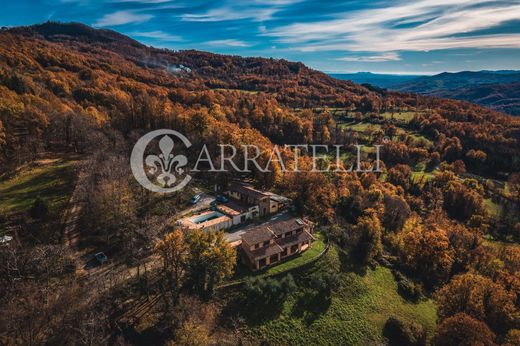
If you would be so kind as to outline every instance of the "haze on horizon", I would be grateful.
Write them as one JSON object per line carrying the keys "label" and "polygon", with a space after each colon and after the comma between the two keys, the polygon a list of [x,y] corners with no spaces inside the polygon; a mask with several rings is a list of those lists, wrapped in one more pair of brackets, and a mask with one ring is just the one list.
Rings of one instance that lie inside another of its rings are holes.
{"label": "haze on horizon", "polygon": [[321,2],[313,0],[256,0],[247,2],[184,0],[179,1],[161,0],[49,0],[41,2],[21,0],[4,4],[4,9],[0,14],[0,26],[30,25],[50,20],[65,22],[81,22],[99,28],[113,29],[148,45],[173,49],[196,49],[226,54],[283,58],[304,63],[314,68],[328,72],[347,73],[362,71],[399,74],[433,74],[447,71],[520,69],[520,3],[515,1],[459,0],[408,0],[368,2],[358,0]]}

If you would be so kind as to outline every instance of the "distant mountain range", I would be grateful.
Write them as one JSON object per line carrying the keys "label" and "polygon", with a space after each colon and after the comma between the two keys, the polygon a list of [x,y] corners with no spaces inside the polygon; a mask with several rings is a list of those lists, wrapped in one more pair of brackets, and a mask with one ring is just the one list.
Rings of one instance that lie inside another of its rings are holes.
{"label": "distant mountain range", "polygon": [[368,72],[357,72],[359,73],[342,74],[338,74],[332,73],[328,74],[337,79],[344,80],[350,80],[353,82],[360,84],[369,84],[383,88],[391,88],[396,85],[410,81],[423,76],[419,75],[405,75],[383,74],[379,74]]}
{"label": "distant mountain range", "polygon": [[365,72],[350,74],[331,74],[334,78],[347,79],[360,84],[370,84],[380,87],[405,92],[418,93],[426,95],[463,100],[489,107],[493,109],[514,115],[520,115],[520,71],[507,70],[499,71],[466,71],[455,73],[445,72],[437,75],[429,76],[394,75],[376,74]]}

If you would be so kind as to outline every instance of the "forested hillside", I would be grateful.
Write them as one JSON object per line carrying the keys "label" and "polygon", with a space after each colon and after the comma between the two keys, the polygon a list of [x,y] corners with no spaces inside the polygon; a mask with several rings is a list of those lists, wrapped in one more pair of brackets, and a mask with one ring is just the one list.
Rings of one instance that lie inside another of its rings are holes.
{"label": "forested hillside", "polygon": [[[82,122],[94,121],[99,125],[110,124],[127,134],[130,130],[156,127],[175,118],[189,118],[196,108],[206,122],[216,117],[207,113],[216,112],[231,124],[236,124],[243,128],[254,128],[275,142],[282,138],[290,138],[295,141],[305,141],[323,131],[332,133],[335,126],[332,118],[319,121],[300,109],[314,109],[319,107],[342,108],[367,114],[402,109],[407,107],[432,110],[427,119],[418,118],[415,126],[421,131],[460,139],[464,153],[470,149],[482,150],[488,154],[490,166],[495,170],[504,170],[519,161],[507,159],[517,153],[518,122],[506,116],[465,103],[367,89],[346,81],[340,81],[296,63],[281,60],[225,56],[196,51],[172,51],[149,48],[110,30],[95,30],[80,24],[67,24],[47,23],[41,25],[5,30],[1,33],[2,95],[2,137],[5,141],[4,160],[11,156],[19,132],[32,134],[25,140],[40,142],[36,137],[50,135],[45,129],[56,131],[64,124],[48,125],[68,117],[76,117]],[[70,136],[61,136],[63,140],[70,141]]]}

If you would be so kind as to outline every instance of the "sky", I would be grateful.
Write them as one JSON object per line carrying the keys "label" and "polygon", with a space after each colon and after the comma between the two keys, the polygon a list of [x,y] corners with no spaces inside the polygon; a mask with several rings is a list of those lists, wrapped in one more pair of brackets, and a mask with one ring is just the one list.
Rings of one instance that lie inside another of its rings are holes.
{"label": "sky", "polygon": [[432,74],[447,71],[520,69],[520,1],[454,0],[329,1],[299,0],[222,0],[218,1],[180,0],[21,0],[8,1],[3,0],[0,15],[0,26],[28,25],[48,21],[79,22],[99,28],[113,29],[148,45],[172,49],[196,49],[225,54],[282,58],[293,61],[300,61],[313,68],[327,72],[342,73],[365,71],[380,73],[419,74]]}

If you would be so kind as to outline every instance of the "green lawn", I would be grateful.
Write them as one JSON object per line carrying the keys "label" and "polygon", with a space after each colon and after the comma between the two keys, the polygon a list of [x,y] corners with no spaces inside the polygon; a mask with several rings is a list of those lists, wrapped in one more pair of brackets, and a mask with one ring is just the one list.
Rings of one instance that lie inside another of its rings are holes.
{"label": "green lawn", "polygon": [[418,133],[414,132],[407,131],[407,134],[414,139],[415,142],[417,142],[421,141],[425,143],[425,147],[430,148],[433,146],[433,142],[431,140],[424,136]]}
{"label": "green lawn", "polygon": [[316,240],[312,243],[312,247],[306,251],[299,255],[278,265],[269,268],[264,274],[267,275],[272,275],[280,273],[286,271],[304,264],[310,261],[321,254],[325,248],[326,245],[324,241],[323,236],[319,233],[315,233]]}
{"label": "green lawn", "polygon": [[424,179],[424,183],[425,182],[432,180],[435,176],[434,172],[417,171],[413,171],[415,172],[412,172],[412,179],[415,181],[419,181],[420,179]]}
{"label": "green lawn", "polygon": [[16,212],[23,212],[27,211],[38,196],[42,198],[47,204],[51,211],[58,211],[69,198],[73,185],[74,176],[73,161],[57,159],[53,160],[46,160],[33,167],[22,170],[16,175],[4,180],[0,180],[0,213],[7,215]]}
{"label": "green lawn", "polygon": [[365,122],[354,123],[356,124],[348,123],[350,124],[344,123],[345,124],[340,124],[340,127],[343,129],[349,130],[357,132],[362,132],[364,133],[370,126],[374,131],[377,130],[382,130],[382,125],[378,124],[373,124]]}
{"label": "green lawn", "polygon": [[506,242],[492,239],[492,237],[488,235],[489,236],[485,236],[482,244],[489,247],[494,251],[498,251],[503,247],[519,247],[520,249],[520,244],[511,242]]}
{"label": "green lawn", "polygon": [[317,232],[312,235],[317,239],[312,244],[311,248],[300,254],[280,263],[280,264],[261,270],[254,272],[249,269],[246,265],[240,263],[236,269],[235,274],[230,280],[231,282],[242,280],[248,277],[259,276],[268,276],[278,274],[293,269],[313,260],[316,257],[325,249],[326,245],[323,236]]}
{"label": "green lawn", "polygon": [[310,270],[322,270],[324,266],[332,265],[341,271],[341,287],[333,293],[330,298],[324,297],[314,302],[302,292],[296,292],[289,297],[284,304],[279,315],[275,318],[250,324],[245,334],[259,342],[265,340],[270,344],[295,345],[359,345],[380,344],[382,340],[382,329],[387,319],[391,316],[395,316],[403,320],[416,322],[426,327],[430,338],[435,328],[437,316],[436,307],[432,300],[425,300],[418,303],[406,302],[397,292],[397,284],[389,269],[382,267],[378,267],[374,270],[370,269],[360,273],[354,271],[348,260],[333,247],[329,251],[326,256],[319,260]]}
{"label": "green lawn", "polygon": [[503,207],[500,205],[494,202],[493,202],[491,198],[488,198],[484,199],[484,205],[490,216],[495,218],[500,216],[502,212]]}
{"label": "green lawn", "polygon": [[418,112],[412,111],[405,111],[401,112],[394,112],[393,116],[391,112],[380,113],[382,114],[379,114],[387,119],[391,119],[393,117],[393,119],[399,120],[407,123],[410,122],[417,113]]}
{"label": "green lawn", "polygon": [[[374,124],[367,122],[360,122],[356,123],[343,123],[338,126],[343,129],[361,133],[366,133],[367,129],[372,128],[372,131],[383,130],[383,125],[379,124]],[[411,131],[402,127],[396,126],[396,136],[408,135],[416,141],[424,141],[427,148],[433,145],[432,141],[417,132]]]}

